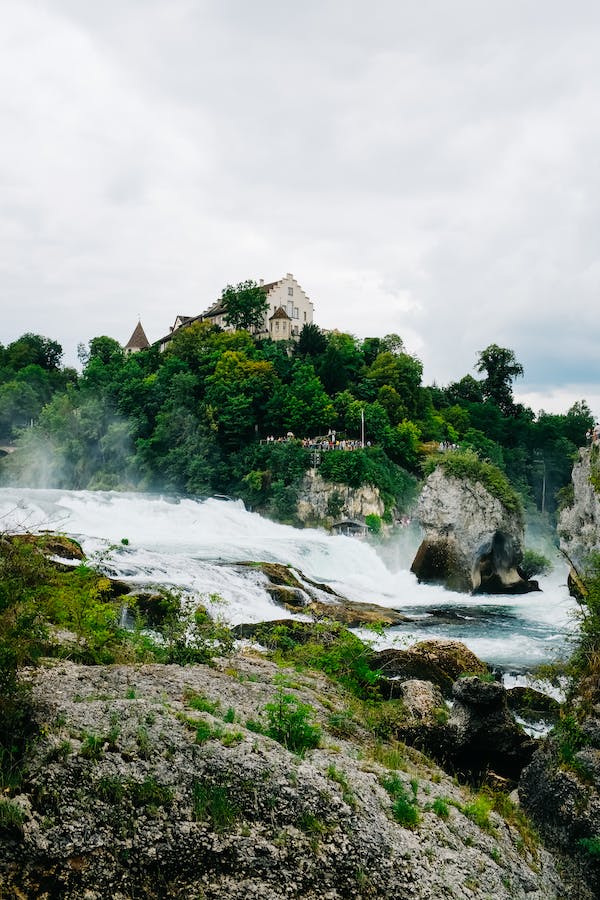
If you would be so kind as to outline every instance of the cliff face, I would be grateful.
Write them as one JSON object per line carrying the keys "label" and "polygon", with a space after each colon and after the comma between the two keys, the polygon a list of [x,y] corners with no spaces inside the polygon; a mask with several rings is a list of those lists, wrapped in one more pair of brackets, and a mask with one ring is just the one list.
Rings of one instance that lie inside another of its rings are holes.
{"label": "cliff face", "polygon": [[326,481],[317,473],[308,472],[303,479],[300,489],[297,510],[297,516],[302,522],[327,521],[331,522],[337,519],[362,519],[366,516],[372,514],[383,516],[385,508],[378,489],[369,485],[364,485],[359,488],[352,488],[345,484]]}
{"label": "cliff face", "polygon": [[[540,848],[523,846],[518,832],[492,811],[483,825],[471,810],[474,796],[415,751],[379,742],[377,754],[371,735],[352,719],[344,698],[322,676],[283,669],[255,655],[237,655],[209,666],[79,666],[66,662],[51,663],[31,673],[39,738],[30,748],[25,778],[18,793],[0,804],[0,896],[99,900],[166,897],[214,900],[297,900],[388,898],[399,900],[433,900],[443,897],[508,900],[551,900],[566,896],[549,855]],[[300,756],[248,725],[264,717],[265,705],[277,698],[282,676],[288,677],[285,693],[306,704],[323,729],[320,746]]]}
{"label": "cliff face", "polygon": [[523,580],[517,568],[522,558],[523,527],[520,515],[508,509],[479,482],[448,476],[439,465],[426,481],[416,508],[416,516],[426,534],[413,563],[412,568],[419,580],[443,584],[454,590],[465,591],[477,590],[492,593],[517,593],[537,589],[537,583]]}
{"label": "cliff face", "polygon": [[561,547],[579,568],[591,551],[600,549],[600,497],[591,482],[592,468],[597,450],[590,448],[582,448],[572,472],[573,495],[573,504],[568,508],[562,510],[559,517],[558,530]]}

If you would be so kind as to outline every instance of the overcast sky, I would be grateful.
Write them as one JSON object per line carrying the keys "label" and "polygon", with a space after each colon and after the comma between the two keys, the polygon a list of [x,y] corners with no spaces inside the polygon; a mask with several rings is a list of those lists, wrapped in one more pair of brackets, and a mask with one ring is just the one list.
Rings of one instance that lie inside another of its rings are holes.
{"label": "overcast sky", "polygon": [[600,415],[600,4],[593,0],[368,0],[213,0],[0,0],[0,341],[5,344],[29,330],[60,340],[68,363],[75,361],[77,343],[104,333],[126,343],[139,317],[151,342],[167,332],[177,314],[196,315],[218,297],[224,285],[250,278],[272,280],[292,271],[314,302],[316,324],[365,336],[397,332],[424,364],[424,380],[442,385],[472,372],[478,352],[493,342],[512,349],[526,370],[516,393],[535,410],[563,411],[584,396]]}

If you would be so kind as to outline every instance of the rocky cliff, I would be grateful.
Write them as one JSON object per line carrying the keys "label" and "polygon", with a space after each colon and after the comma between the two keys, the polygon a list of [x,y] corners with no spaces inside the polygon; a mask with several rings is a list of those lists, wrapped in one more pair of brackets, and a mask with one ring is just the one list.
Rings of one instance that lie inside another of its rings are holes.
{"label": "rocky cliff", "polygon": [[577,567],[582,567],[589,553],[600,548],[600,496],[593,483],[594,470],[599,466],[598,452],[597,448],[582,448],[572,471],[573,498],[570,507],[562,509],[559,517],[558,530],[561,547]]}
{"label": "rocky cliff", "polygon": [[338,519],[356,519],[363,520],[368,515],[374,514],[382,517],[385,510],[384,503],[377,488],[369,485],[353,488],[345,484],[326,481],[316,472],[309,472],[304,477],[300,487],[297,509],[298,519],[303,522],[333,522]]}
{"label": "rocky cliff", "polygon": [[526,581],[519,572],[524,531],[522,517],[518,510],[511,510],[480,481],[465,477],[459,478],[448,474],[440,464],[427,479],[416,507],[416,517],[426,534],[412,565],[412,571],[423,581],[443,584],[452,590],[497,593],[519,593],[537,589],[537,583]]}
{"label": "rocky cliff", "polygon": [[[444,897],[508,900],[549,900],[567,896],[549,855],[416,751],[385,740],[381,721],[377,741],[347,705],[349,700],[320,675],[284,670],[253,652],[214,662],[213,666],[81,666],[56,660],[30,673],[40,738],[30,749],[20,789],[0,802],[0,896],[97,900],[164,897],[242,900],[377,898],[437,900]],[[322,730],[319,746],[300,755],[259,731],[269,703],[275,718],[291,704],[303,703]]]}

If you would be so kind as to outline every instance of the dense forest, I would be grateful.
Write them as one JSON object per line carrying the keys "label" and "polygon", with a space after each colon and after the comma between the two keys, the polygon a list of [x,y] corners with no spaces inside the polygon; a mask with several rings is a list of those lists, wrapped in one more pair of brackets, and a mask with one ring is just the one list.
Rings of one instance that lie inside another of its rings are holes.
{"label": "dense forest", "polygon": [[365,450],[320,454],[323,477],[353,485],[370,482],[381,489],[390,516],[406,509],[426,461],[448,444],[471,450],[503,470],[527,507],[553,515],[569,483],[573,456],[594,421],[584,400],[561,415],[539,413],[513,401],[513,383],[524,371],[511,350],[493,344],[477,354],[473,374],[445,387],[422,384],[422,363],[407,351],[397,334],[360,340],[347,333],[324,333],[315,325],[305,325],[297,344],[255,339],[246,330],[224,331],[202,321],[176,332],[164,354],[155,347],[128,355],[112,337],[97,337],[80,349],[81,373],[61,366],[62,348],[52,339],[29,333],[0,350],[0,441],[18,444],[18,452],[3,458],[0,473],[4,483],[67,488],[161,490],[199,495],[225,493],[242,497],[247,503],[281,519],[293,521],[297,486],[311,463],[311,453],[301,439],[326,436],[335,429],[337,440],[359,440],[364,420]]}

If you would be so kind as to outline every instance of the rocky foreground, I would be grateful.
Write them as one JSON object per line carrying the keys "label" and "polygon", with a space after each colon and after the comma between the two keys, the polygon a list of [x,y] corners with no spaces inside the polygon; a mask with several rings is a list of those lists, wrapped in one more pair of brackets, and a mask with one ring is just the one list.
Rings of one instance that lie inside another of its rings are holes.
{"label": "rocky foreground", "polygon": [[[472,794],[417,751],[392,741],[385,721],[366,723],[349,698],[322,676],[282,669],[250,649],[208,666],[82,666],[54,660],[31,672],[35,713],[42,734],[30,752],[20,793],[3,803],[0,836],[0,896],[97,900],[104,898],[267,898],[320,898],[482,898],[544,900],[576,896],[565,889],[550,856],[511,814],[509,824],[479,795]],[[297,754],[261,732],[269,702],[285,712],[310,707],[310,727],[321,727],[319,746]]]}

